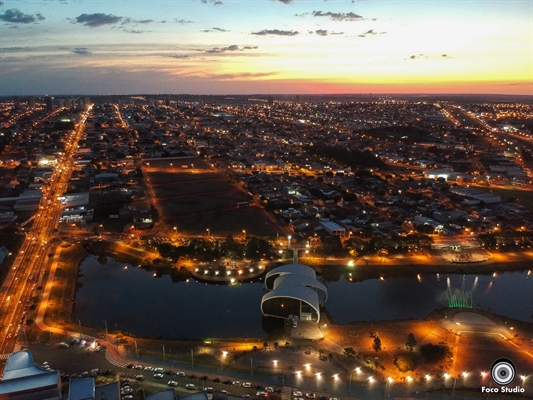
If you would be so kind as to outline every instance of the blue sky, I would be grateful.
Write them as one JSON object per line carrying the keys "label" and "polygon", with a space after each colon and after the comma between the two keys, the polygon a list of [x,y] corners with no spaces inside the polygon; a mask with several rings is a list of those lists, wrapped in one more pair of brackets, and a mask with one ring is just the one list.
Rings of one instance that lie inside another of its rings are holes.
{"label": "blue sky", "polygon": [[319,0],[257,0],[253,1],[199,0],[136,1],[128,0],[97,1],[69,0],[1,0],[0,5],[0,95],[57,94],[195,93],[202,94],[257,93],[338,93],[379,92],[500,93],[533,94],[533,0],[506,1],[486,0],[429,0],[413,1],[391,0],[327,1]]}

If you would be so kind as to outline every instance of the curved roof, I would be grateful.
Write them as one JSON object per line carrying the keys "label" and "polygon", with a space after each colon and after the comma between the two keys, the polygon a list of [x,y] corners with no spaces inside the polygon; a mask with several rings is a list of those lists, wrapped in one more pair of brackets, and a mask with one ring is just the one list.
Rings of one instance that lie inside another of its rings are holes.
{"label": "curved roof", "polygon": [[316,311],[318,316],[318,321],[320,318],[319,302],[317,293],[312,289],[306,286],[300,285],[294,285],[284,285],[278,286],[271,291],[265,294],[262,298],[261,305],[261,309],[263,309],[263,303],[268,300],[276,298],[293,298],[308,303]]}
{"label": "curved roof", "polygon": [[316,279],[316,274],[315,270],[306,265],[302,264],[287,264],[282,266],[275,268],[268,272],[265,277],[265,286],[271,276],[278,276],[290,274],[295,274],[307,276]]}
{"label": "curved roof", "polygon": [[327,301],[328,294],[327,293],[327,289],[324,284],[315,279],[305,275],[286,274],[280,276],[274,281],[273,288],[275,291],[278,287],[287,285],[291,287],[299,286],[303,286],[310,287],[317,289],[322,290],[325,296],[325,301]]}
{"label": "curved roof", "polygon": [[20,351],[10,355],[7,360],[0,384],[0,394],[15,392],[31,389],[52,386],[58,386],[59,371],[55,370],[47,370],[36,365],[33,359],[32,354],[28,351]]}

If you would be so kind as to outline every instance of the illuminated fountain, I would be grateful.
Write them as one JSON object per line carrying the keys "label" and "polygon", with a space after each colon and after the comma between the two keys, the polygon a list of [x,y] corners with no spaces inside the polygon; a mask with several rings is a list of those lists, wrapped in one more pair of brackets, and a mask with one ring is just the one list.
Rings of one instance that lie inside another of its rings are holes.
{"label": "illuminated fountain", "polygon": [[447,288],[447,290],[442,293],[440,297],[440,301],[445,304],[450,308],[472,308],[472,291],[468,290]]}

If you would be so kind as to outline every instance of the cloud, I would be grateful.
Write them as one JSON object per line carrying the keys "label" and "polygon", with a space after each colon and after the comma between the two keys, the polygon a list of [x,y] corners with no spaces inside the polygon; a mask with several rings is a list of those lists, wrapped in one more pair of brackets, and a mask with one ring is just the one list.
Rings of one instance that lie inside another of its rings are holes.
{"label": "cloud", "polygon": [[218,47],[208,50],[206,50],[206,53],[220,53],[228,51],[235,51],[239,50],[239,49],[238,45],[231,45],[231,46],[219,48]]}
{"label": "cloud", "polygon": [[178,59],[190,59],[190,56],[186,55],[171,55],[167,57]]}
{"label": "cloud", "polygon": [[193,23],[193,21],[189,20],[180,19],[174,18],[173,21],[177,23],[184,24]]}
{"label": "cloud", "polygon": [[21,11],[17,9],[10,9],[1,14],[0,15],[0,20],[5,22],[12,23],[21,23],[25,24],[43,20],[46,18],[42,14],[38,13],[34,15],[30,14],[25,14]]}
{"label": "cloud", "polygon": [[321,11],[313,11],[312,13],[313,17],[327,17],[334,21],[358,21],[363,20],[363,17],[352,12],[344,13],[325,12]]}
{"label": "cloud", "polygon": [[131,18],[124,18],[122,21],[121,25],[130,24],[128,23],[141,24],[146,24],[154,22],[155,21],[151,19],[143,20],[135,20]]}
{"label": "cloud", "polygon": [[429,55],[421,53],[421,54],[416,55],[412,55],[408,58],[412,60],[419,59],[437,59],[448,58],[452,58],[452,57],[446,54],[441,54],[440,56],[436,55]]}
{"label": "cloud", "polygon": [[201,3],[206,4],[211,4],[215,6],[219,6],[223,5],[223,2],[219,0],[201,0]]}
{"label": "cloud", "polygon": [[252,32],[253,35],[258,35],[262,36],[267,35],[291,36],[294,36],[299,34],[299,32],[297,31],[288,31],[275,29],[271,30],[266,29],[261,31],[256,32]]}
{"label": "cloud", "polygon": [[328,31],[323,29],[320,29],[315,31],[317,35],[322,36],[326,36],[328,35]]}
{"label": "cloud", "polygon": [[372,29],[371,29],[366,32],[362,34],[359,34],[358,37],[374,36],[375,35],[386,34],[386,32],[376,32]]}
{"label": "cloud", "polygon": [[76,48],[71,52],[80,55],[89,56],[87,55],[92,55],[92,52],[88,50],[89,49],[82,47],[78,47],[80,48]]}
{"label": "cloud", "polygon": [[109,25],[114,24],[119,22],[124,18],[110,14],[97,13],[89,14],[84,13],[76,17],[75,21],[83,25],[91,27],[97,27],[105,25]]}
{"label": "cloud", "polygon": [[0,6],[1,8],[4,4],[1,0],[0,2]]}
{"label": "cloud", "polygon": [[138,34],[147,33],[145,32],[150,32],[152,31],[142,30],[126,29],[124,29],[124,32],[129,33]]}
{"label": "cloud", "polygon": [[230,46],[221,48],[217,47],[204,51],[207,53],[221,53],[229,51],[240,51],[256,49],[259,47],[255,46],[245,46],[241,48],[240,49],[238,45],[232,45]]}
{"label": "cloud", "polygon": [[238,73],[229,74],[231,73],[225,74],[211,75],[208,77],[214,79],[227,80],[232,80],[246,78],[259,78],[271,76],[276,75],[277,75],[281,72],[275,71],[273,72],[264,72],[252,73],[248,72]]}
{"label": "cloud", "polygon": [[292,0],[272,0],[274,1],[278,1],[284,4],[290,4],[294,1]]}
{"label": "cloud", "polygon": [[221,28],[214,27],[211,29],[202,30],[201,32],[206,32],[204,33],[211,32],[227,32],[229,31]]}

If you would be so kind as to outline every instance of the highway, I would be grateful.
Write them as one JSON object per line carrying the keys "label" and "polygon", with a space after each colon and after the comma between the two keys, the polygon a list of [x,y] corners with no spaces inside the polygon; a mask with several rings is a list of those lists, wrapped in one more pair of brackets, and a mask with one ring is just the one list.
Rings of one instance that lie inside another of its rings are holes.
{"label": "highway", "polygon": [[0,367],[2,371],[8,354],[18,350],[27,343],[25,336],[25,321],[30,312],[29,308],[31,300],[39,295],[37,288],[42,284],[50,259],[49,255],[54,252],[54,248],[57,244],[53,239],[62,209],[62,203],[58,198],[67,190],[78,142],[82,136],[87,116],[92,107],[89,107],[87,111],[81,115],[80,122],[72,133],[67,137],[66,149],[53,172],[48,189],[43,194],[36,217],[33,222],[31,229],[26,233],[26,237],[0,290]]}

